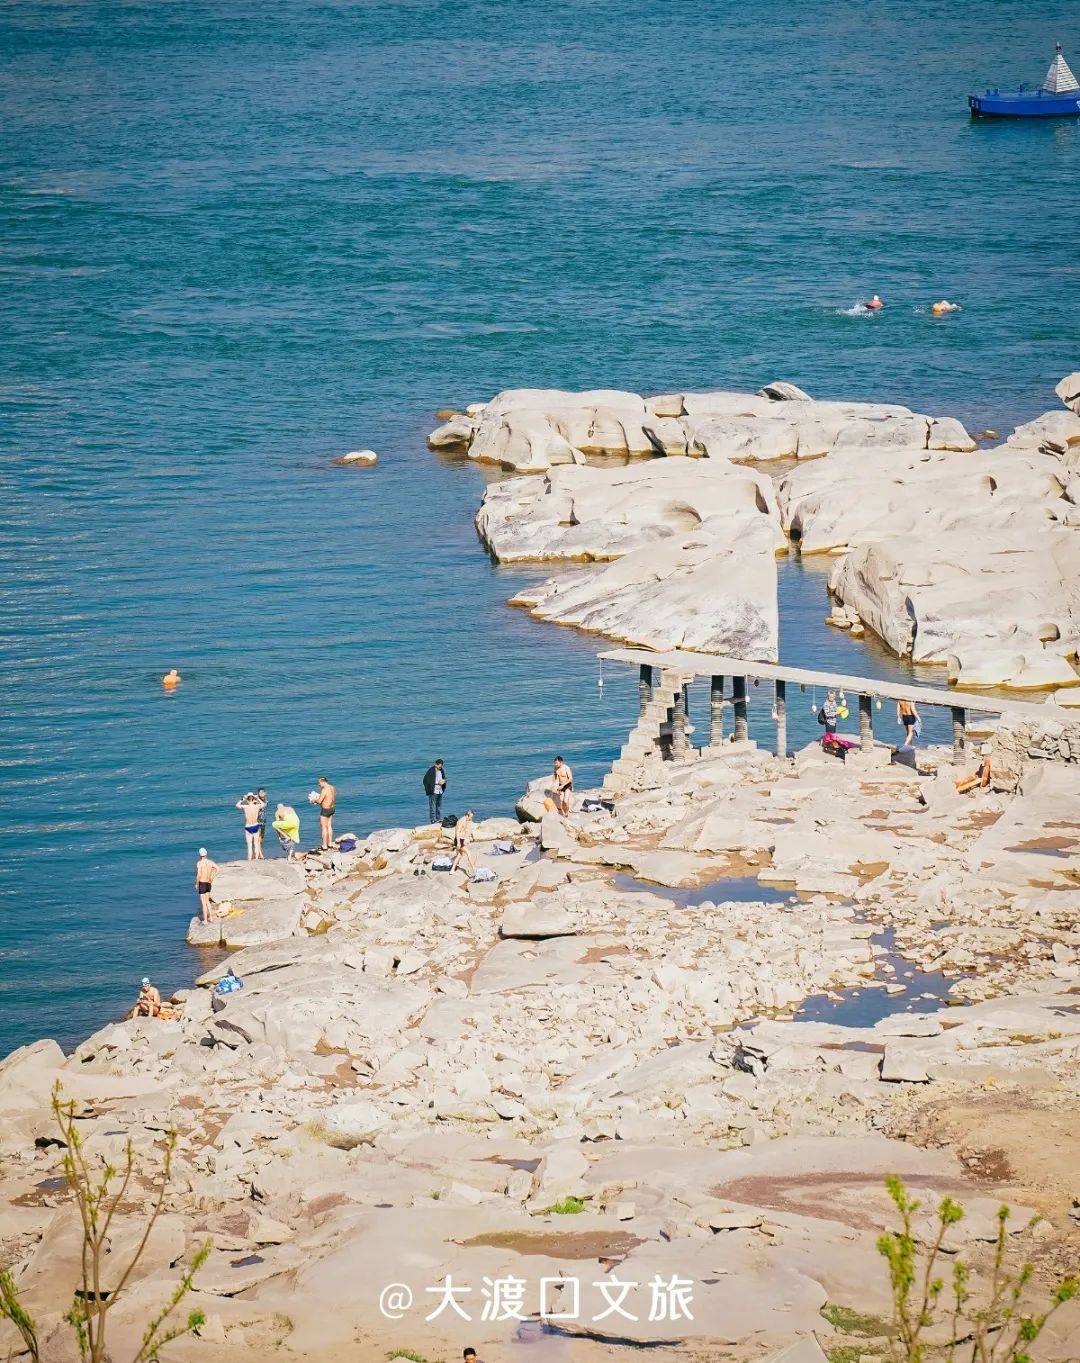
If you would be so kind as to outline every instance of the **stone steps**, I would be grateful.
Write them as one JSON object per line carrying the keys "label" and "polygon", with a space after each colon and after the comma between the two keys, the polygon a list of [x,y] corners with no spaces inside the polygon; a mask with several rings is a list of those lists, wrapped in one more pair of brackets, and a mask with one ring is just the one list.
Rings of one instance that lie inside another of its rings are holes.
{"label": "stone steps", "polygon": [[668,721],[668,716],[684,683],[683,677],[664,672],[629,735],[611,769],[604,779],[603,788],[606,793],[622,793],[633,786],[633,777],[641,774],[645,760],[656,752],[662,728]]}

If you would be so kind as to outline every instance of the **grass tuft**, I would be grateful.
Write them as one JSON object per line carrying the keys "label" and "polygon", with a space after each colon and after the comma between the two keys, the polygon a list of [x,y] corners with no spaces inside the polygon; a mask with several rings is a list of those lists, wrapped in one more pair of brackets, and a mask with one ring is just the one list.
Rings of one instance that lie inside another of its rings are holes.
{"label": "grass tuft", "polygon": [[574,1196],[567,1196],[543,1210],[543,1214],[568,1215],[574,1215],[583,1212],[586,1204],[581,1198]]}
{"label": "grass tuft", "polygon": [[820,1314],[832,1325],[844,1334],[871,1338],[880,1338],[888,1336],[890,1328],[886,1321],[873,1315],[856,1311],[852,1308],[835,1303],[828,1302],[821,1309]]}

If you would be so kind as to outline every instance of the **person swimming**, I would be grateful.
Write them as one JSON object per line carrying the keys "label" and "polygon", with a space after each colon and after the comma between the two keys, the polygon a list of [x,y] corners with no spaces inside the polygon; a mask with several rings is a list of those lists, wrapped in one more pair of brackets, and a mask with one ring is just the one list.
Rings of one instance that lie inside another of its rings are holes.
{"label": "person swimming", "polygon": [[161,679],[162,685],[168,688],[174,687],[180,683],[182,679],[180,674],[175,668],[171,668]]}
{"label": "person swimming", "polygon": [[960,310],[959,305],[953,303],[946,299],[935,302],[931,305],[931,312],[935,315],[943,315]]}
{"label": "person swimming", "polygon": [[875,293],[870,300],[866,302],[865,307],[872,311],[884,309],[884,304],[879,295]]}

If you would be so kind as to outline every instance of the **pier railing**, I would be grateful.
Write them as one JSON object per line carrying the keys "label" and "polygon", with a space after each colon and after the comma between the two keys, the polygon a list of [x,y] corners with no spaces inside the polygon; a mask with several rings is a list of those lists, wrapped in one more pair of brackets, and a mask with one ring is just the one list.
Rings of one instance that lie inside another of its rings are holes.
{"label": "pier railing", "polygon": [[[726,678],[730,678],[735,741],[749,739],[747,681],[773,681],[775,688],[776,753],[787,754],[787,684],[858,694],[860,747],[864,752],[874,749],[872,721],[874,699],[910,700],[918,706],[947,708],[951,713],[954,761],[965,757],[968,714],[973,712],[992,716],[1027,719],[1047,707],[1034,702],[999,699],[973,693],[907,684],[684,650],[662,652],[630,648],[617,648],[600,653],[601,660],[638,666],[640,706],[643,710],[652,695],[655,669],[676,674],[688,681],[705,676],[710,677],[710,745],[721,743]],[[685,688],[675,697],[673,735],[685,733],[687,698]]]}

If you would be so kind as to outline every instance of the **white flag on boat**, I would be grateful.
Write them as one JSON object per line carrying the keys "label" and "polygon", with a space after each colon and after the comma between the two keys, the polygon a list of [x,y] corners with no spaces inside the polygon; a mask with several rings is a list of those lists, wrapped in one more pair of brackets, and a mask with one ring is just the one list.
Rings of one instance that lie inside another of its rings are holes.
{"label": "white flag on boat", "polygon": [[1060,43],[1056,47],[1056,55],[1042,86],[1043,91],[1054,94],[1065,94],[1079,90],[1080,86],[1064,58]]}

